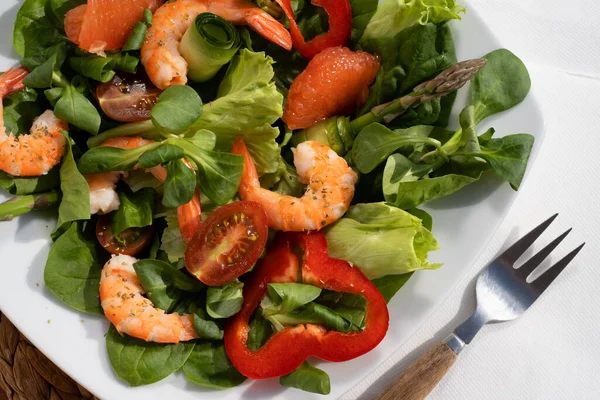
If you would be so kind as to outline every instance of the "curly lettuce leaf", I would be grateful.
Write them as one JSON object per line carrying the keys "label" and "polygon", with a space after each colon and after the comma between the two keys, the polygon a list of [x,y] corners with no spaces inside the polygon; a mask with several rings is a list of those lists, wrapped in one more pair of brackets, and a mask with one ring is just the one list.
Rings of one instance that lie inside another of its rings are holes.
{"label": "curly lettuce leaf", "polygon": [[457,5],[455,0],[385,0],[380,3],[375,13],[370,20],[366,27],[361,40],[392,38],[405,29],[418,24],[425,25],[428,23],[439,24],[454,19],[461,19],[459,14],[467,11],[464,7]]}
{"label": "curly lettuce leaf", "polygon": [[205,105],[202,116],[197,120],[189,130],[195,132],[203,128],[209,129],[217,135],[217,149],[226,151],[230,150],[234,140],[238,135],[243,137],[257,167],[259,174],[270,173],[277,171],[280,150],[275,139],[279,134],[279,130],[271,125],[283,115],[283,96],[277,91],[274,80],[273,59],[264,54],[243,49],[232,61],[225,77],[219,87],[217,99],[210,103]]}
{"label": "curly lettuce leaf", "polygon": [[359,268],[370,280],[389,275],[399,275],[422,269],[433,269],[440,268],[441,264],[428,263],[427,259],[428,253],[438,249],[439,245],[431,232],[423,226],[422,220],[407,212],[383,203],[357,204],[350,208],[344,217],[325,230],[328,244],[329,254],[333,257],[349,261]]}

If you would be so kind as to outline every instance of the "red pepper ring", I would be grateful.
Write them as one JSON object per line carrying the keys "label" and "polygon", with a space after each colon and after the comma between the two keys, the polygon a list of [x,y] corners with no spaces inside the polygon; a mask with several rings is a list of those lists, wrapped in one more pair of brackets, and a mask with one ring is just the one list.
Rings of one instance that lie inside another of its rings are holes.
{"label": "red pepper ring", "polygon": [[290,22],[290,32],[292,39],[293,47],[305,58],[309,60],[326,48],[346,45],[350,39],[352,28],[352,9],[349,0],[311,0],[312,4],[323,8],[328,15],[329,21],[329,28],[328,32],[317,36],[307,43],[295,20],[294,14],[290,0],[276,0],[283,10]]}
{"label": "red pepper ring", "polygon": [[[327,361],[339,362],[351,360],[370,351],[378,345],[385,336],[389,326],[389,316],[386,303],[380,292],[359,270],[343,260],[328,257],[325,235],[320,232],[302,233],[279,233],[275,240],[274,245],[246,283],[243,290],[244,301],[241,311],[228,320],[225,328],[224,341],[226,351],[233,365],[244,375],[253,379],[265,379],[289,374],[299,367],[308,356],[315,356]],[[364,295],[367,301],[365,326],[363,330],[344,333],[335,331],[328,331],[322,327],[310,324],[287,328],[274,334],[265,345],[256,351],[251,350],[246,346],[250,330],[249,322],[254,312],[267,292],[267,284],[296,282],[301,267],[302,281],[325,289]],[[291,250],[298,247],[304,251],[303,263],[300,268],[298,258]]]}

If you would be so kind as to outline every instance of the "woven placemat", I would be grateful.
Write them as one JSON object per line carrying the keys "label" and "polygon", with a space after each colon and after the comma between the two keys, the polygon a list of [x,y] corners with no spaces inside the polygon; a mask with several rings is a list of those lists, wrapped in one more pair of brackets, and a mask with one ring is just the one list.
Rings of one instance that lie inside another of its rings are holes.
{"label": "woven placemat", "polygon": [[0,313],[0,400],[56,400],[97,399],[84,388],[75,382],[51,362],[22,335],[7,318]]}

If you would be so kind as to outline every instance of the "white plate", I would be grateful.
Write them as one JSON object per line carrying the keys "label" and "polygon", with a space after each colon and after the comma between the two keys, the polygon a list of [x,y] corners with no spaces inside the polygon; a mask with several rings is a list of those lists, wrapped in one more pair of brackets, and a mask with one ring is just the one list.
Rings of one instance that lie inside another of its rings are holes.
{"label": "white plate", "polygon": [[[56,224],[52,216],[36,214],[21,217],[11,223],[0,223],[0,308],[17,327],[25,335],[58,366],[100,398],[138,400],[175,398],[179,400],[196,399],[201,395],[204,399],[263,399],[267,398],[290,399],[323,399],[327,397],[280,387],[277,379],[262,381],[249,381],[235,389],[220,391],[205,389],[188,382],[178,373],[156,384],[138,388],[130,388],[113,374],[105,350],[104,336],[109,324],[104,318],[75,312],[56,300],[43,284],[43,271],[49,248],[49,235]],[[434,232],[443,249],[431,255],[432,261],[444,262],[445,266],[439,270],[418,272],[390,303],[390,328],[385,339],[374,351],[353,361],[338,364],[317,362],[331,377],[331,394],[327,398],[338,398],[365,378],[398,349],[426,320],[456,284],[487,243],[504,218],[517,195],[508,185],[489,176],[482,181],[468,187],[446,199],[432,202],[425,207],[434,217]],[[532,164],[543,140],[544,122],[535,96],[532,92],[521,105],[499,116],[492,117],[480,127],[481,133],[490,126],[495,126],[498,135],[526,132],[535,135],[536,141],[530,161]],[[501,46],[470,4],[466,4],[468,12],[463,21],[453,24],[459,60],[479,57]],[[13,21],[21,2],[17,0],[2,0],[0,7],[0,71],[13,66],[16,58],[11,43]],[[462,90],[455,110],[465,103],[467,90]],[[2,192],[0,201],[7,197]]]}

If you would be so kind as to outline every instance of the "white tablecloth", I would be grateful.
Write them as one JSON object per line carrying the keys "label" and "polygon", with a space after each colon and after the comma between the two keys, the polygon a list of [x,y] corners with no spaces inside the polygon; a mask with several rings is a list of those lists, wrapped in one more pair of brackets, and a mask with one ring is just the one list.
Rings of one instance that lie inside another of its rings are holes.
{"label": "white tablecloth", "polygon": [[497,252],[525,231],[519,227],[531,227],[558,211],[560,215],[544,238],[551,239],[570,227],[575,228],[556,254],[563,255],[585,240],[587,245],[573,263],[527,313],[516,321],[485,327],[474,340],[460,355],[455,365],[428,398],[432,400],[499,399],[600,399],[600,346],[597,338],[600,330],[600,125],[600,3],[592,0],[475,0],[470,3],[484,19],[506,47],[522,58],[528,67],[547,122],[545,141],[516,202],[486,251],[431,319],[385,364],[344,398],[370,399],[431,345],[444,337],[469,315],[474,307],[474,279],[479,271]]}

